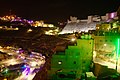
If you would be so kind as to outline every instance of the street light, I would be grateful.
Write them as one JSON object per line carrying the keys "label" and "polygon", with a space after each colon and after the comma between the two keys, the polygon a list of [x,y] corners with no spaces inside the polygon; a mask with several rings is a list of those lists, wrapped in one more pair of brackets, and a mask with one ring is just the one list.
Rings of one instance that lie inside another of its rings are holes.
{"label": "street light", "polygon": [[118,62],[119,52],[119,44],[120,42],[118,38],[117,40],[117,47],[116,58],[116,71],[117,69]]}
{"label": "street light", "polygon": [[74,38],[72,38],[71,41],[73,42],[77,39]]}
{"label": "street light", "polygon": [[31,30],[33,29],[28,29],[27,31],[28,33],[33,31]]}

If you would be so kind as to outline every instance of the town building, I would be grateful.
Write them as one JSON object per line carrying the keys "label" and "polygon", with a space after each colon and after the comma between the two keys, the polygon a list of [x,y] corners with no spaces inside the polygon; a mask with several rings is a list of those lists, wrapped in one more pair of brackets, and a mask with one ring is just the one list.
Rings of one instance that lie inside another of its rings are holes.
{"label": "town building", "polygon": [[85,73],[90,71],[93,58],[93,46],[94,40],[90,38],[86,38],[82,39],[77,39],[77,44],[73,46],[68,46],[67,50],[66,48],[64,52],[55,52],[57,53],[52,55],[51,64],[51,68],[49,74],[52,79],[53,80],[58,80],[63,79],[61,80],[67,79],[72,80],[76,79],[80,79],[84,72]]}
{"label": "town building", "polygon": [[[107,26],[110,26],[106,23],[112,21],[113,20],[117,20],[119,17],[119,9],[117,12],[107,13],[103,16],[95,15],[88,16],[88,18],[86,19],[81,20],[76,17],[74,17],[70,16],[70,21],[69,19],[66,25],[60,33],[60,34],[64,34],[78,32],[88,32],[90,30],[96,30],[96,24],[105,23],[104,25]],[[106,29],[110,29],[107,27],[106,27]]]}

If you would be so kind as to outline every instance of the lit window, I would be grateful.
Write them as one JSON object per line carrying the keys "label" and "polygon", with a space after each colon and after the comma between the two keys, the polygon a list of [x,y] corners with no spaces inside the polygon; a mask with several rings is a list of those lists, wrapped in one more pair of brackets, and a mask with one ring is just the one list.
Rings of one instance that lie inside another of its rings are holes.
{"label": "lit window", "polygon": [[107,46],[107,44],[104,44],[104,46]]}
{"label": "lit window", "polygon": [[62,64],[62,61],[59,61],[58,64]]}

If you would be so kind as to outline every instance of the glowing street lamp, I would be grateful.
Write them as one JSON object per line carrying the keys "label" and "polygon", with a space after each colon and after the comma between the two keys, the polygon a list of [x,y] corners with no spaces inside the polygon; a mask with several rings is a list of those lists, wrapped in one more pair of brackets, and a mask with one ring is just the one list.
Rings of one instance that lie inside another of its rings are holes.
{"label": "glowing street lamp", "polygon": [[7,78],[2,79],[5,80],[7,80]]}
{"label": "glowing street lamp", "polygon": [[116,71],[117,69],[118,62],[119,52],[119,48],[120,40],[118,38],[117,40],[117,47],[116,58]]}
{"label": "glowing street lamp", "polygon": [[31,30],[33,29],[28,29],[27,31],[28,33],[33,31]]}
{"label": "glowing street lamp", "polygon": [[72,38],[71,41],[73,42],[77,39],[74,38]]}
{"label": "glowing street lamp", "polygon": [[107,44],[104,44],[104,46],[107,46]]}

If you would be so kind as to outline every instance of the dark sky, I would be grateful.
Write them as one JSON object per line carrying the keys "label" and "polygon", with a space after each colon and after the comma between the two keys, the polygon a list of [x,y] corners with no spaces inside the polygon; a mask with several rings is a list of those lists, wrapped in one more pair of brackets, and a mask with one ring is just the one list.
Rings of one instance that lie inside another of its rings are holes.
{"label": "dark sky", "polygon": [[87,18],[88,15],[92,15],[96,14],[101,15],[105,15],[105,13],[110,12],[116,11],[118,8],[120,4],[120,0],[0,0],[0,16],[1,16],[9,14],[9,10],[12,10],[12,13],[24,18],[36,20],[44,20],[46,22],[51,22],[66,21],[69,17],[70,16],[75,16],[79,18],[80,19]]}

